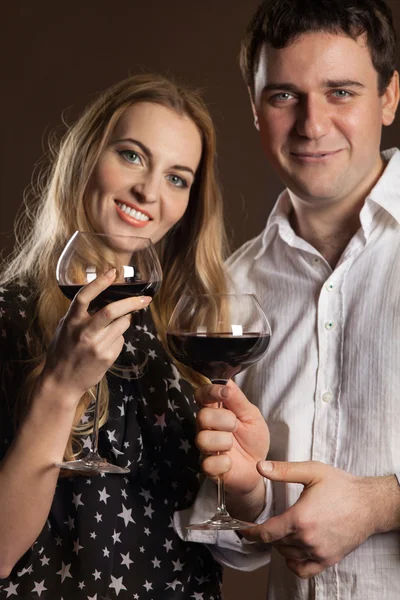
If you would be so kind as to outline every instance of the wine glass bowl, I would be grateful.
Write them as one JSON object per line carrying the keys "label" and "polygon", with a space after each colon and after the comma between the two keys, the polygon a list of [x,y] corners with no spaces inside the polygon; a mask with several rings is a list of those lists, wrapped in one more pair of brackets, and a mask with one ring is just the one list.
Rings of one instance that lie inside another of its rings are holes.
{"label": "wine glass bowl", "polygon": [[[155,248],[150,240],[142,237],[84,232],[75,232],[66,245],[57,263],[56,277],[60,290],[71,301],[80,289],[110,269],[115,267],[116,273],[112,284],[98,295],[89,305],[88,313],[94,313],[110,303],[132,296],[154,296],[160,289],[162,278],[162,269]],[[59,462],[57,466],[66,469],[94,473],[129,473],[129,468],[110,463],[98,454],[99,413],[99,385],[97,383],[91,439],[91,449],[86,455],[76,460]]]}
{"label": "wine glass bowl", "polygon": [[[250,294],[201,294],[182,296],[176,306],[170,319],[167,330],[167,341],[169,350],[176,360],[205,376],[213,383],[226,384],[228,380],[263,357],[269,345],[271,333],[270,325],[266,316],[254,295]],[[218,504],[217,511],[213,517],[203,523],[188,525],[193,529],[240,529],[249,525],[230,516],[225,506],[225,495],[223,481],[218,479]],[[220,403],[217,407],[221,408],[224,404]]]}

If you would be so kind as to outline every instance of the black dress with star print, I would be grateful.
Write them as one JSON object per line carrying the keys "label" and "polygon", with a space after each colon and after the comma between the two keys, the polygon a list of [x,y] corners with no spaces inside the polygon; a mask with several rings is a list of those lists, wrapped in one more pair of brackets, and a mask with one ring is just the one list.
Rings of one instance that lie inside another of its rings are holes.
{"label": "black dress with star print", "polygon": [[[199,486],[199,455],[194,443],[196,407],[191,386],[182,379],[157,338],[150,311],[143,311],[130,330],[130,336],[118,361],[127,367],[123,375],[108,374],[110,393],[109,417],[99,434],[99,452],[111,462],[131,468],[127,476],[110,474],[90,477],[79,475],[59,479],[48,520],[35,543],[14,568],[9,578],[0,581],[0,600],[7,598],[53,600],[105,600],[117,598],[121,600],[216,600],[220,598],[221,571],[208,549],[202,545],[182,541],[174,531],[172,521],[174,511],[190,507]],[[15,433],[13,423],[13,410],[29,365],[28,343],[34,310],[27,287],[0,286],[0,460],[4,457]]]}

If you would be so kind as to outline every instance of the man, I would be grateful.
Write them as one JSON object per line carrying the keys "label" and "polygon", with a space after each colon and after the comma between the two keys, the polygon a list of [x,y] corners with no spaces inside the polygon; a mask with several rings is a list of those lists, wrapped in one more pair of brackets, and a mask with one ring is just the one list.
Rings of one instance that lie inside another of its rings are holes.
{"label": "man", "polygon": [[[272,335],[268,356],[236,379],[242,392],[234,385],[201,387],[196,394],[199,402],[207,407],[200,411],[198,445],[206,453],[221,451],[223,455],[206,457],[202,468],[212,478],[224,473],[229,508],[236,517],[253,521],[263,509],[264,495],[261,474],[266,478],[268,504],[258,526],[241,532],[250,541],[272,544],[269,598],[275,600],[309,599],[398,600],[400,592],[400,489],[396,476],[400,469],[400,415],[398,393],[400,382],[400,151],[380,152],[381,128],[393,122],[399,99],[398,76],[394,66],[395,36],[389,9],[382,0],[265,0],[251,20],[242,47],[241,64],[264,153],[286,186],[271,215],[264,231],[237,251],[229,261],[231,274],[241,290],[256,294],[271,323]],[[268,440],[257,410],[246,398],[258,406],[269,427],[271,441],[268,456],[272,462],[261,462],[260,447],[268,448]],[[223,397],[227,411],[215,410],[212,404]]]}

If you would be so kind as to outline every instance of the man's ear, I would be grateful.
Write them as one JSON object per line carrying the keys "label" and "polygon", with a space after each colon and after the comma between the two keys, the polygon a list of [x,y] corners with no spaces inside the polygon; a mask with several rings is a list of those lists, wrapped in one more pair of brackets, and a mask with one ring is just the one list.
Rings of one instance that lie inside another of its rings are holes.
{"label": "man's ear", "polygon": [[386,126],[391,125],[394,121],[399,101],[399,73],[395,71],[390,82],[388,86],[384,92],[382,98],[382,124]]}
{"label": "man's ear", "polygon": [[247,89],[249,94],[250,101],[254,119],[254,124],[257,130],[259,130],[259,125],[258,116],[254,101],[254,94],[250,87],[248,85]]}

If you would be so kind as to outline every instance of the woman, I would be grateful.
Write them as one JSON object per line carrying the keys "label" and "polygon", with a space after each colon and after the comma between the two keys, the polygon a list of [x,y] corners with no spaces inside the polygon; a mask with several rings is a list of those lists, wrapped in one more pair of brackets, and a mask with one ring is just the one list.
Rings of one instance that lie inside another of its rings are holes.
{"label": "woman", "polygon": [[[1,382],[0,397],[0,573],[0,597],[37,598],[53,600],[116,598],[219,598],[220,570],[205,547],[180,541],[170,523],[174,511],[190,506],[198,488],[198,455],[194,443],[195,429],[192,387],[178,375],[163,346],[167,321],[179,296],[185,292],[224,292],[223,263],[225,241],[221,201],[215,173],[215,133],[209,114],[198,95],[159,76],[139,75],[120,82],[101,95],[66,134],[56,157],[33,219],[26,211],[20,242],[13,257],[3,269],[0,279]],[[75,230],[149,237],[157,244],[164,275],[162,288],[145,314],[141,338],[145,340],[148,368],[141,378],[121,378],[111,367],[118,357],[118,363],[132,359],[132,346],[123,338],[129,334],[130,314],[148,305],[151,298],[126,298],[91,316],[87,311],[90,301],[114,281],[112,270],[86,285],[70,304],[61,294],[55,278],[56,263],[65,244]],[[94,386],[102,379],[99,452],[112,461],[131,466],[128,476],[63,476],[54,463],[73,458],[87,446]]]}

